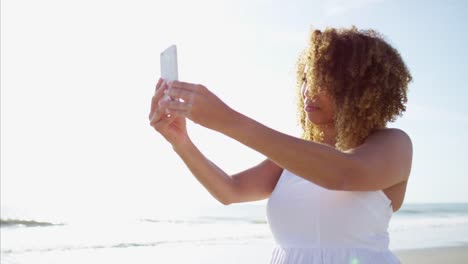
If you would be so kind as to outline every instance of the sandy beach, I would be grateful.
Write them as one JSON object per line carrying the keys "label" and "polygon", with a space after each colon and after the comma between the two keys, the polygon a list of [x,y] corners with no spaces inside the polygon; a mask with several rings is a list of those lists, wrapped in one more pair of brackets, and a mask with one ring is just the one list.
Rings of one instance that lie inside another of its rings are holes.
{"label": "sandy beach", "polygon": [[403,264],[464,264],[468,264],[468,244],[463,246],[432,248],[404,250],[394,251],[394,254],[400,259]]}

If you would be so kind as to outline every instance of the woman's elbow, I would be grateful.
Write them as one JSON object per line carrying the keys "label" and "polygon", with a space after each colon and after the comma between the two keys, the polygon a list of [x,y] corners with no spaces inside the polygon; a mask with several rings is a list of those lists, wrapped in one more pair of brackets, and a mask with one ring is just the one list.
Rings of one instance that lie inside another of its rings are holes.
{"label": "woman's elbow", "polygon": [[229,200],[225,199],[224,200],[222,199],[217,200],[222,204],[226,206],[230,205],[231,204],[233,203]]}
{"label": "woman's elbow", "polygon": [[216,198],[220,203],[226,206],[237,202],[237,195],[238,195],[236,190],[234,189],[229,192],[223,193],[225,194]]}

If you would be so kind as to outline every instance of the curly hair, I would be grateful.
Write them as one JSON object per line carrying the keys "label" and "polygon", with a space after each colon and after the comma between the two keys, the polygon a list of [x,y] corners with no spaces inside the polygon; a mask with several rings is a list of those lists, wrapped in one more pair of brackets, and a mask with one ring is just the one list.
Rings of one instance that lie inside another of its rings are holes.
{"label": "curly hair", "polygon": [[327,27],[323,32],[316,29],[310,32],[308,47],[302,50],[296,63],[297,79],[297,94],[298,120],[302,128],[302,139],[323,143],[323,132],[320,128],[309,121],[304,110],[304,102],[302,97],[301,88],[305,80],[307,84],[307,96],[312,96],[319,91],[325,91],[332,97],[335,107],[334,125],[337,132],[335,148],[343,151],[361,145],[366,138],[375,130],[386,127],[387,122],[396,120],[406,109],[408,83],[412,81],[412,76],[403,61],[398,51],[391,46],[385,41],[383,36],[374,30],[358,30],[354,25],[349,29],[342,28],[338,29]]}

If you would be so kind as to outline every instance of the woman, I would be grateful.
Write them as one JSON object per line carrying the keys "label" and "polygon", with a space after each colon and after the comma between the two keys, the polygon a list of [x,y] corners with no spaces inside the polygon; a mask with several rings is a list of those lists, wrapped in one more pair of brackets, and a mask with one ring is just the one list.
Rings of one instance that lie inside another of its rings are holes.
{"label": "woman", "polygon": [[[349,29],[328,28],[323,31],[315,30],[311,32],[309,46],[300,54],[297,65],[298,119],[303,129],[302,138],[293,137],[271,129],[232,109],[202,85],[175,81],[167,83],[160,79],[151,105],[150,124],[169,142],[194,175],[217,200],[226,205],[268,198],[267,209],[268,221],[277,245],[273,252],[271,263],[380,263],[401,263],[389,249],[388,224],[393,212],[397,211],[402,205],[412,164],[412,143],[408,135],[400,129],[386,128],[386,124],[404,112],[407,99],[407,87],[412,78],[399,53],[393,48],[374,30],[357,30],[354,26]],[[267,159],[256,166],[234,175],[228,175],[221,169],[204,157],[187,135],[185,117],[208,128],[222,133],[265,155]]]}

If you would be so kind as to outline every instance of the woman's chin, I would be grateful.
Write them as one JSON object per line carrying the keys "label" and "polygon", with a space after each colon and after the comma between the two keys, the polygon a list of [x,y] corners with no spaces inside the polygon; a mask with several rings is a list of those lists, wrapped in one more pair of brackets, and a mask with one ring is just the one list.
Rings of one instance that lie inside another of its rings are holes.
{"label": "woman's chin", "polygon": [[329,124],[329,122],[328,121],[320,120],[316,118],[310,118],[309,116],[308,120],[312,125],[317,126],[321,126]]}
{"label": "woman's chin", "polygon": [[321,120],[319,120],[316,118],[309,116],[308,117],[308,121],[314,125],[320,125],[322,123]]}

